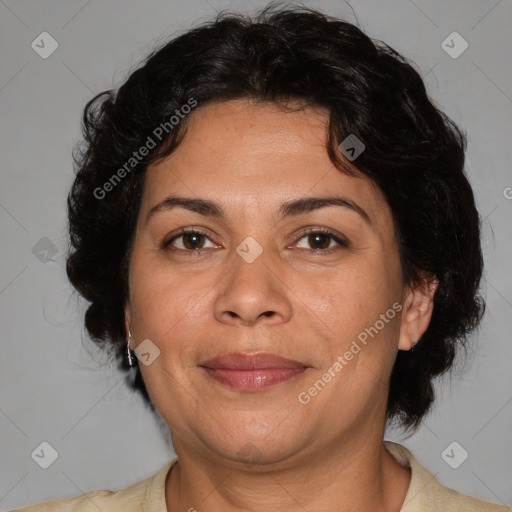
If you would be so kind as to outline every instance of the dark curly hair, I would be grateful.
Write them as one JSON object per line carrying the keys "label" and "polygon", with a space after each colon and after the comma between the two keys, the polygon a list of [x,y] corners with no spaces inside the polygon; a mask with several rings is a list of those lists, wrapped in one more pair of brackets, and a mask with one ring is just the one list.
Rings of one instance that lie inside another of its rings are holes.
{"label": "dark curly hair", "polygon": [[[329,113],[327,152],[332,162],[341,172],[370,178],[383,193],[392,211],[405,285],[417,285],[434,276],[439,282],[430,324],[415,351],[398,351],[391,377],[386,417],[407,429],[416,429],[434,401],[433,378],[449,370],[459,349],[466,346],[469,334],[480,322],[486,305],[478,292],[483,266],[480,239],[480,221],[471,187],[463,171],[467,136],[428,98],[423,81],[410,62],[386,44],[369,38],[357,26],[304,7],[282,7],[271,4],[254,17],[222,12],[216,19],[184,33],[154,50],[117,91],[109,90],[97,95],[85,106],[82,125],[84,139],[74,152],[76,177],[68,198],[70,245],[67,257],[67,274],[72,285],[89,303],[84,323],[91,338],[114,354],[120,369],[127,370],[124,306],[128,293],[128,268],[147,166],[170,154],[180,144],[187,126],[187,117],[171,128],[169,118],[178,115],[184,105],[244,98],[283,105],[294,99],[305,105],[324,107]],[[349,169],[338,147],[349,134],[355,134],[367,147]],[[128,384],[142,393],[146,403],[155,410],[137,366],[135,379]],[[150,137],[153,143],[149,151],[137,153]],[[155,137],[157,127],[166,126],[164,137]],[[138,159],[127,166],[135,153]]]}

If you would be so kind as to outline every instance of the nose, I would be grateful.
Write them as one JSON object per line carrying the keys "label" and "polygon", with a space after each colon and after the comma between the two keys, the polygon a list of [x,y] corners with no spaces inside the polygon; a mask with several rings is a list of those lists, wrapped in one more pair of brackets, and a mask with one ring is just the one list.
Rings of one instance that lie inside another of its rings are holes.
{"label": "nose", "polygon": [[259,257],[250,263],[246,261],[236,253],[233,254],[232,261],[226,263],[229,268],[226,275],[220,282],[214,306],[214,315],[218,321],[227,324],[242,326],[253,326],[259,323],[264,323],[268,325],[286,322],[291,318],[292,308],[290,300],[291,291],[284,282],[283,278],[284,274],[277,269],[274,261],[272,268],[264,250]]}

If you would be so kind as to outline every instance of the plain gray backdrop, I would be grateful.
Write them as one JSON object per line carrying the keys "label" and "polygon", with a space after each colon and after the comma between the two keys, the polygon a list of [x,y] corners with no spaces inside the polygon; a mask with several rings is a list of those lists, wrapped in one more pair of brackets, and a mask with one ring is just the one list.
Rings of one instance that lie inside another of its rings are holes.
{"label": "plain gray backdrop", "polygon": [[[165,427],[145,408],[141,399],[124,388],[121,376],[83,333],[84,304],[74,297],[66,278],[64,257],[67,245],[65,198],[73,179],[71,150],[80,137],[81,112],[86,101],[100,91],[121,85],[130,70],[155,44],[211,18],[223,8],[252,13],[265,5],[266,1],[178,0],[126,1],[74,0],[70,1],[0,0],[0,61],[1,190],[0,199],[1,244],[0,303],[1,312],[0,399],[0,509],[4,510],[56,498],[71,497],[93,489],[120,489],[155,473],[174,455]],[[488,309],[480,331],[472,339],[474,348],[463,372],[437,382],[437,403],[416,434],[407,438],[392,430],[385,438],[403,443],[445,485],[486,500],[512,506],[512,387],[510,330],[512,313],[511,232],[512,199],[511,144],[512,94],[511,39],[512,3],[504,0],[413,0],[307,1],[308,5],[356,23],[372,37],[383,40],[416,63],[432,99],[468,133],[467,170],[483,220],[486,269],[483,290]],[[45,441],[57,452],[57,459],[45,470],[32,457]],[[446,452],[461,461],[467,451],[467,459],[455,469],[446,462]]]}

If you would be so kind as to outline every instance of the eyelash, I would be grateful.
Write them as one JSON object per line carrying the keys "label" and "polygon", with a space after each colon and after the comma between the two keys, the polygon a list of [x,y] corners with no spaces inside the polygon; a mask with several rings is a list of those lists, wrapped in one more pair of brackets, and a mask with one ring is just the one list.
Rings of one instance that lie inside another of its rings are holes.
{"label": "eyelash", "polygon": [[[199,256],[203,254],[203,252],[209,249],[180,249],[172,248],[171,245],[175,240],[187,234],[196,234],[204,236],[212,241],[206,232],[197,228],[182,228],[179,233],[178,233],[168,240],[164,241],[162,245],[162,249],[169,250],[175,252],[181,252],[188,256],[192,256],[194,255]],[[349,244],[347,241],[337,236],[336,234],[329,230],[324,228],[315,228],[302,232],[297,240],[297,242],[301,240],[305,237],[312,234],[322,234],[328,236],[338,244],[338,247],[332,247],[328,249],[310,249],[312,252],[324,254],[330,254],[342,248],[348,248]],[[301,249],[305,251],[309,249]]]}

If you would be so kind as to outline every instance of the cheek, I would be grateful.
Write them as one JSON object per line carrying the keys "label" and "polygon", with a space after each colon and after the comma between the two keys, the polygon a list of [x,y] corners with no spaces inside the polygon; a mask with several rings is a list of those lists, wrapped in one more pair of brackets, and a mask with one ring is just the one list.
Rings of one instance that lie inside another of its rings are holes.
{"label": "cheek", "polygon": [[207,292],[212,287],[205,275],[201,278],[188,276],[182,272],[172,270],[169,265],[148,257],[140,258],[134,253],[130,270],[130,289],[134,323],[140,331],[139,336],[143,335],[148,338],[162,341],[173,338],[184,326],[196,321],[202,315]]}
{"label": "cheek", "polygon": [[[396,353],[400,317],[393,305],[399,304],[400,294],[400,271],[391,259],[386,260],[381,254],[354,260],[354,263],[332,272],[328,279],[322,280],[329,285],[315,287],[315,294],[309,303],[329,329],[327,353],[323,359],[324,365],[311,381],[311,387],[320,377],[331,379],[327,389],[317,401],[317,408],[332,408],[334,403],[339,405],[349,418],[359,415],[363,404],[371,404],[373,399],[381,398],[382,390],[387,389],[388,379]],[[331,378],[327,373],[330,369],[336,376]],[[338,360],[338,368],[332,367]],[[338,418],[333,422],[338,425]]]}
{"label": "cheek", "polygon": [[350,263],[333,270],[323,276],[314,286],[310,286],[307,300],[311,309],[315,310],[321,318],[337,332],[341,330],[346,334],[354,334],[353,329],[364,329],[369,322],[374,323],[400,296],[400,270],[393,264],[394,257],[390,257],[386,262],[381,254],[368,254],[363,257],[355,257]]}

